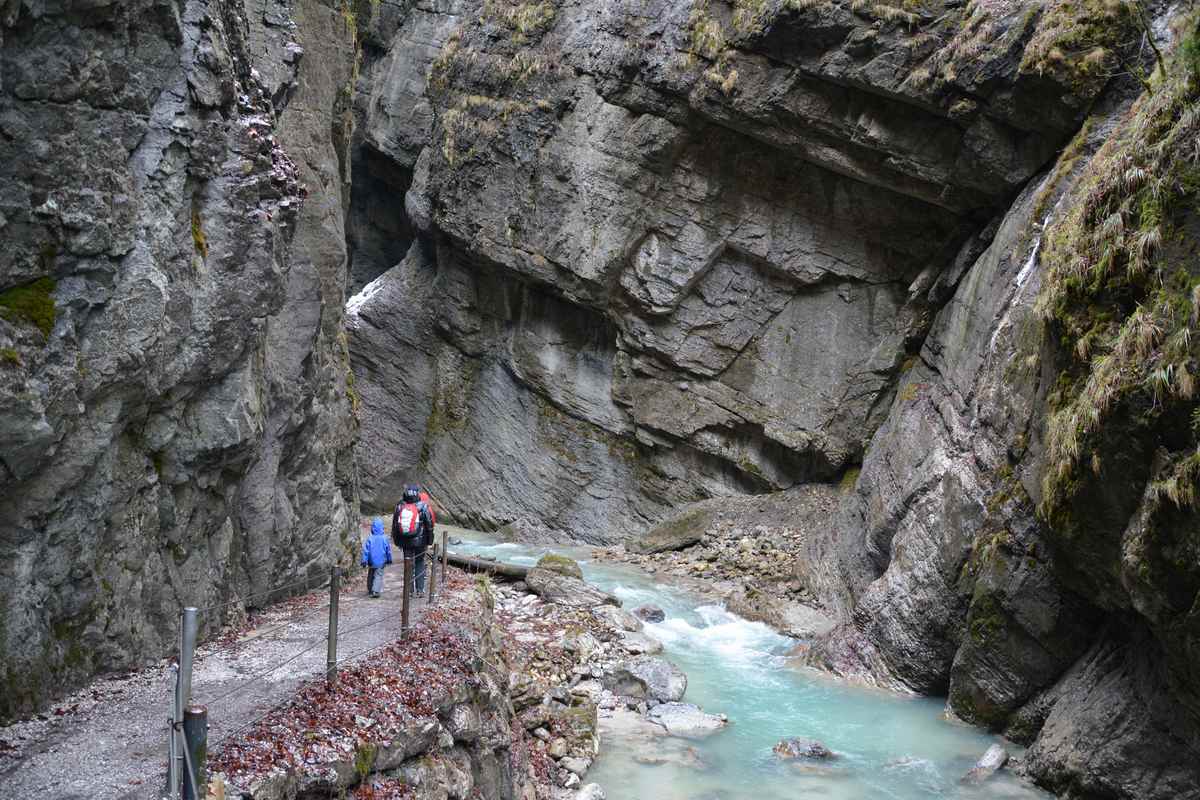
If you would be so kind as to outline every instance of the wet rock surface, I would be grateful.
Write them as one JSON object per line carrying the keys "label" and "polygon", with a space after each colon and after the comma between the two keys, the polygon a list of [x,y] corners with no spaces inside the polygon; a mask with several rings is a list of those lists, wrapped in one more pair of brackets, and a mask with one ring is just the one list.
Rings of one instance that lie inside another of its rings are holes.
{"label": "wet rock surface", "polygon": [[670,735],[691,739],[701,739],[716,733],[726,726],[727,720],[724,715],[708,714],[693,704],[676,702],[668,702],[656,706],[647,713],[648,719],[664,727]]}
{"label": "wet rock surface", "polygon": [[982,783],[1007,764],[1009,760],[1009,755],[1006,749],[1000,745],[993,745],[988,749],[971,770],[966,773],[961,780],[965,784],[972,785]]}
{"label": "wet rock surface", "polygon": [[835,758],[835,754],[819,741],[803,738],[790,738],[782,740],[774,746],[773,751],[778,757],[786,760],[801,759],[826,760]]}
{"label": "wet rock surface", "polygon": [[632,614],[643,620],[655,623],[665,621],[665,612],[656,606],[648,605],[643,605],[633,609]]}
{"label": "wet rock surface", "polygon": [[524,582],[529,590],[549,602],[589,609],[604,605],[620,606],[620,600],[588,584],[580,578],[565,575],[557,571],[539,567],[535,567],[528,572]]}

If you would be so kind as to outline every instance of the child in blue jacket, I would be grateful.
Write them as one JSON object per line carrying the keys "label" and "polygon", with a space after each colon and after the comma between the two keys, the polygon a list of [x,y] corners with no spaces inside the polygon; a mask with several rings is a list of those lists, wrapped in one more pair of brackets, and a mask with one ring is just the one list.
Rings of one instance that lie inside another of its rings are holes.
{"label": "child in blue jacket", "polygon": [[371,535],[363,544],[361,564],[368,567],[368,593],[371,598],[379,598],[383,588],[383,574],[385,566],[392,563],[392,555],[390,541],[385,534],[383,521],[377,518],[373,521]]}

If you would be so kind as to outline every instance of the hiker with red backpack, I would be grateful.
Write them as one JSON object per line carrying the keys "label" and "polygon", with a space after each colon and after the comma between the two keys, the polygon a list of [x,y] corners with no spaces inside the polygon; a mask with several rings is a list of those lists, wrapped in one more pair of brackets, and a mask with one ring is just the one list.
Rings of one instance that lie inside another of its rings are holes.
{"label": "hiker with red backpack", "polygon": [[392,537],[394,542],[403,549],[404,557],[414,559],[413,581],[415,594],[423,594],[427,567],[425,556],[426,550],[433,541],[434,527],[433,513],[429,502],[422,499],[420,489],[412,484],[404,488],[401,503],[397,505],[393,516]]}

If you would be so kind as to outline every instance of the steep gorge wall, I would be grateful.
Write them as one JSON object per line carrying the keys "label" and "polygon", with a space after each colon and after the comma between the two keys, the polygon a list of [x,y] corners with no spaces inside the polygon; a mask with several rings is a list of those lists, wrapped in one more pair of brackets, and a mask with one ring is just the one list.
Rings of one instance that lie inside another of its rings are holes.
{"label": "steep gorge wall", "polygon": [[1200,118],[1200,78],[1195,17],[1182,17],[1171,32],[1165,12],[1154,25],[1164,49],[1178,49],[1149,93],[1132,80],[1115,82],[1051,170],[1028,187],[1007,214],[991,244],[938,317],[888,416],[869,446],[858,483],[825,536],[810,540],[796,573],[841,617],[842,624],[807,655],[813,664],[859,679],[948,695],[953,712],[1030,745],[1023,769],[1064,797],[1170,798],[1200,796],[1200,706],[1197,702],[1197,572],[1194,498],[1195,406],[1189,377],[1198,364],[1189,329],[1196,324],[1196,127]]}
{"label": "steep gorge wall", "polygon": [[[841,623],[808,652],[811,663],[860,680],[948,695],[952,712],[1030,745],[1023,769],[1065,797],[1196,798],[1200,711],[1197,701],[1194,355],[1196,58],[1195,21],[1157,3],[1139,20],[1130,5],[1037,3],[868,5],[813,2],[651,4],[496,2],[385,7],[371,22],[371,50],[357,102],[360,163],[386,164],[388,191],[362,198],[376,220],[355,217],[365,242],[404,225],[406,256],[394,267],[373,247],[349,315],[352,359],[364,397],[362,459],[365,503],[386,506],[404,478],[427,480],[452,512],[479,526],[529,518],[595,541],[618,539],[687,500],[829,479],[862,464],[853,489],[797,557],[796,575]],[[1171,57],[1148,91],[1132,74],[1154,72],[1143,24]]]}
{"label": "steep gorge wall", "polygon": [[[1071,134],[1104,82],[1079,65],[1042,63],[1038,57],[1063,21],[1037,3],[992,9],[852,7],[838,3],[518,3],[381,5],[367,27],[367,57],[357,96],[356,163],[376,166],[351,224],[360,277],[378,276],[350,305],[351,354],[364,402],[361,457],[365,503],[386,508],[403,479],[423,479],[458,518],[489,527],[529,517],[591,541],[617,540],[687,500],[833,479],[859,463],[895,392],[898,376],[915,359],[935,314],[994,234],[996,217]],[[383,272],[382,232],[405,229],[417,237],[400,265]]]}
{"label": "steep gorge wall", "polygon": [[350,96],[356,57],[354,22],[341,7],[312,0],[245,5],[234,0],[144,1],[53,4],[15,1],[0,12],[0,338],[0,718],[26,711],[96,671],[128,668],[170,650],[182,605],[229,604],[201,615],[204,630],[212,630],[247,597],[261,605],[273,590],[310,577],[318,582],[353,532],[357,500],[350,446],[354,434],[342,324],[346,269],[343,220],[349,197]]}

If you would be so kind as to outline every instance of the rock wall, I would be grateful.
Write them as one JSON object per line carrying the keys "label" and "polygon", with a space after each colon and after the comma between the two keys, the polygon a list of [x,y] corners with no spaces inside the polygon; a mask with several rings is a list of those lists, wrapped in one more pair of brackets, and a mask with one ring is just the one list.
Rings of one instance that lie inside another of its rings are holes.
{"label": "rock wall", "polygon": [[[825,535],[811,538],[797,572],[844,621],[807,654],[812,663],[858,679],[948,695],[952,712],[1031,746],[1023,768],[1041,784],[1066,797],[1170,798],[1199,796],[1200,712],[1195,693],[1195,601],[1199,587],[1192,553],[1195,525],[1187,461],[1195,445],[1180,418],[1195,410],[1186,378],[1196,361],[1185,333],[1196,317],[1183,295],[1196,279],[1185,254],[1195,251],[1194,190],[1187,179],[1200,79],[1184,44],[1151,94],[1132,82],[1115,82],[1051,170],[1029,185],[1004,218],[990,247],[972,267],[936,320],[887,417],[869,446],[854,494]],[[1156,27],[1164,46],[1196,36],[1195,18],[1181,19],[1173,36],[1164,17]],[[1148,229],[1176,244],[1160,249],[1143,244]],[[1101,230],[1128,214],[1115,245]],[[1155,385],[1152,375],[1169,367],[1176,381]],[[1079,281],[1081,262],[1093,272]],[[1142,168],[1155,179],[1134,179]],[[1112,278],[1102,272],[1113,257]]]}
{"label": "rock wall", "polygon": [[1037,3],[986,10],[854,8],[837,3],[588,3],[496,1],[380,7],[368,27],[368,58],[358,88],[355,162],[371,165],[369,182],[356,182],[355,229],[365,277],[378,272],[386,232],[411,229],[417,238],[407,256],[352,300],[351,353],[365,405],[361,454],[365,504],[386,508],[405,479],[426,481],[450,513],[475,525],[497,526],[528,516],[589,541],[617,541],[685,501],[834,479],[860,460],[939,309],[995,232],[995,218],[1070,135],[1103,83],[1067,63],[1049,68],[1038,57],[1062,21]]}
{"label": "rock wall", "polygon": [[0,9],[0,289],[0,678],[0,718],[24,712],[96,671],[125,668],[164,654],[175,644],[180,607],[221,605],[200,617],[206,632],[247,603],[258,604],[308,578],[318,581],[349,541],[357,499],[350,447],[354,432],[342,325],[346,254],[343,221],[349,198],[350,95],[356,54],[353,14],[315,0],[246,5],[234,0],[125,0],[79,5],[16,1]]}
{"label": "rock wall", "polygon": [[[1194,264],[1195,21],[1163,6],[1046,3],[850,5],[834,2],[462,2],[383,9],[371,22],[372,55],[359,86],[357,150],[407,196],[365,239],[404,223],[415,238],[400,264],[383,272],[351,302],[351,356],[364,396],[362,459],[365,503],[386,506],[404,479],[426,480],[453,515],[483,527],[530,518],[592,541],[615,541],[687,501],[857,475],[855,489],[797,555],[797,578],[840,623],[808,651],[812,663],[865,681],[947,695],[954,713],[1032,745],[1024,767],[1040,783],[1068,797],[1195,797],[1200,727],[1196,698],[1195,559]],[[1149,39],[1180,52],[1158,64]],[[1129,75],[1140,57],[1151,91]]]}

